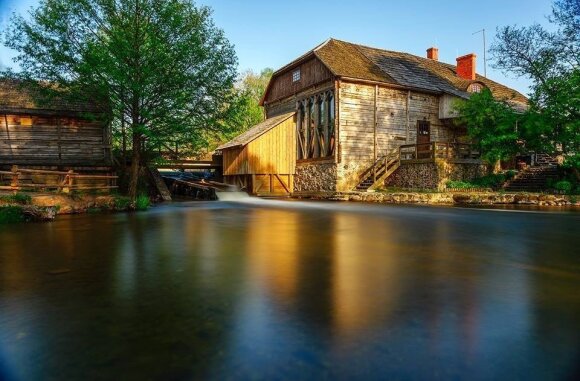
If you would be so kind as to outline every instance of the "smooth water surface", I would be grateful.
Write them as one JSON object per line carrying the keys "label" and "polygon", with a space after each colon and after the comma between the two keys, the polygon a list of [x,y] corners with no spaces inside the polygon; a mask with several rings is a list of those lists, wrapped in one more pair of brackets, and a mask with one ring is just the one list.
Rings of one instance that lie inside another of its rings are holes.
{"label": "smooth water surface", "polygon": [[231,202],[183,203],[158,207],[143,213],[60,217],[54,223],[0,226],[0,380],[165,380],[229,379],[300,380],[318,379],[460,380],[573,380],[580,370],[580,213],[514,211],[305,202],[247,200],[242,203]]}

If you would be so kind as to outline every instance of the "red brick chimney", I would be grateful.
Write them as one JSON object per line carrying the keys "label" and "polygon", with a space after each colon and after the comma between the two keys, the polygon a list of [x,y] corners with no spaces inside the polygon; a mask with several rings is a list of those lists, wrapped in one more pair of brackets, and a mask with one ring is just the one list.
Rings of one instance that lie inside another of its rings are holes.
{"label": "red brick chimney", "polygon": [[464,79],[471,80],[475,80],[476,76],[476,55],[473,53],[471,53],[466,55],[456,58],[457,64],[456,71],[458,76]]}
{"label": "red brick chimney", "polygon": [[431,47],[427,49],[427,58],[438,61],[438,48],[435,47]]}

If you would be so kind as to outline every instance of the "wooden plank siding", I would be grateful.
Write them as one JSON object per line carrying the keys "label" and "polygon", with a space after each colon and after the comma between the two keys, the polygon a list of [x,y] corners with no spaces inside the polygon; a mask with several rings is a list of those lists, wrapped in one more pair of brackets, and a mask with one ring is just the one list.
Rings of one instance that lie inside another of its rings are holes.
{"label": "wooden plank siding", "polygon": [[295,122],[293,118],[289,118],[243,147],[234,147],[223,150],[223,161],[224,175],[261,174],[292,174],[295,172],[296,158],[296,141]]}
{"label": "wooden plank siding", "polygon": [[[288,97],[292,95],[297,94],[317,84],[323,83],[331,80],[333,76],[329,69],[317,58],[312,58],[297,66],[288,69],[284,72],[276,75],[272,80],[268,87],[264,100],[265,105]],[[294,71],[300,69],[300,80],[293,82],[292,76]]]}
{"label": "wooden plank siding", "polygon": [[91,166],[100,166],[110,164],[110,138],[107,126],[102,122],[70,117],[0,114],[0,164],[57,166],[64,165]]}
{"label": "wooden plank siding", "polygon": [[359,175],[371,165],[375,157],[381,157],[401,145],[415,143],[417,134],[416,126],[418,120],[425,120],[430,122],[431,128],[431,141],[447,141],[453,133],[439,118],[439,96],[383,86],[355,83],[341,81],[338,99],[339,105],[339,139],[340,143],[339,190],[351,190],[356,184]]}

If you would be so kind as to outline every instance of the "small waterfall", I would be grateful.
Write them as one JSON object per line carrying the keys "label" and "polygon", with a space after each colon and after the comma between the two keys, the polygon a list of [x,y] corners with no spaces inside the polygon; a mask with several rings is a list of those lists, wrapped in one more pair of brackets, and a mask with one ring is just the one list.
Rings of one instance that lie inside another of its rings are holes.
{"label": "small waterfall", "polygon": [[242,202],[251,200],[256,199],[251,197],[245,192],[241,191],[215,191],[216,195],[219,201]]}

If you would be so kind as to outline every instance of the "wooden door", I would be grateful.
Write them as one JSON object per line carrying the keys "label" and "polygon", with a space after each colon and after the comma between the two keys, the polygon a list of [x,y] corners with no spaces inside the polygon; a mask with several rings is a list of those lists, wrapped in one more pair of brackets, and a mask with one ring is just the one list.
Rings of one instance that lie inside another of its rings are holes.
{"label": "wooden door", "polygon": [[417,121],[417,158],[420,159],[431,158],[430,130],[430,121]]}

